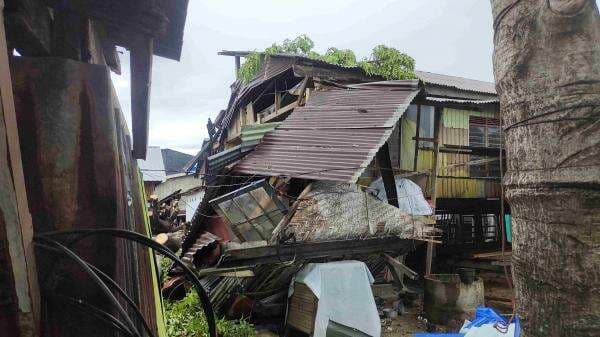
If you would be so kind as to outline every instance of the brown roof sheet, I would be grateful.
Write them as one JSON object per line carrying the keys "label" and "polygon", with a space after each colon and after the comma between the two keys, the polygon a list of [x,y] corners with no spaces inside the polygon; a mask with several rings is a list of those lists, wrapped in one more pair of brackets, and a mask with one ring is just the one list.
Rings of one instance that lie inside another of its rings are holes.
{"label": "brown roof sheet", "polygon": [[454,76],[440,74],[422,71],[415,71],[415,73],[420,79],[426,83],[447,87],[455,88],[461,90],[469,91],[492,94],[496,94],[495,85],[494,83]]}
{"label": "brown roof sheet", "polygon": [[395,83],[381,86],[376,83],[363,84],[357,87],[337,88],[313,93],[306,105],[298,108],[284,121],[278,129],[266,135],[256,149],[235,166],[234,171],[241,173],[272,176],[285,176],[312,179],[347,182],[355,182],[364,171],[391,133],[394,126],[419,91],[418,81],[395,81]]}

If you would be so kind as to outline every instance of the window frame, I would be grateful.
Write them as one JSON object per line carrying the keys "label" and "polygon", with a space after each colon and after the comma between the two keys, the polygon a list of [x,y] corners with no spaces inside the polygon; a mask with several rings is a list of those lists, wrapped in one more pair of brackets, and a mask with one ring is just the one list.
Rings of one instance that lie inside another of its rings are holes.
{"label": "window frame", "polygon": [[[275,189],[263,178],[246,186],[216,198],[209,201],[209,203],[218,214],[228,221],[231,229],[238,238],[245,242],[254,241],[256,240],[248,240],[249,235],[245,235],[240,229],[246,230],[252,227],[255,233],[245,232],[259,237],[263,240],[269,240],[272,233],[264,233],[263,228],[258,225],[263,223],[258,221],[265,216],[274,229],[278,224],[273,221],[271,214],[275,212],[279,212],[283,218],[288,213],[288,209],[281,200],[277,197]],[[246,195],[253,199],[258,209],[263,211],[252,218],[248,218],[244,208],[237,204],[236,198]],[[271,210],[265,210],[251,192],[262,188],[272,201],[277,209]],[[231,204],[237,209],[231,210],[226,210],[221,207],[222,204],[231,200]],[[232,211],[243,215],[244,221],[235,221]],[[241,226],[247,227],[245,229]]]}

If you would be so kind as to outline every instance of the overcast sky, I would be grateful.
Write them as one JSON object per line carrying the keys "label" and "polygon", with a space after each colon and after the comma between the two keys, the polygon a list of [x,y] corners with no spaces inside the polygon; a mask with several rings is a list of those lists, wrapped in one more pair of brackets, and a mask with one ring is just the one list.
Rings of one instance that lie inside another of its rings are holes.
{"label": "overcast sky", "polygon": [[[367,57],[374,46],[381,44],[396,48],[415,58],[416,69],[489,81],[493,81],[492,62],[492,19],[489,1],[483,0],[304,0],[300,1],[274,0],[235,1],[231,0],[190,0],[185,30],[182,57],[180,62],[154,57],[151,94],[149,144],[194,154],[199,148],[203,138],[207,137],[206,124],[208,117],[214,118],[220,110],[225,108],[230,94],[230,84],[235,80],[233,57],[218,56],[217,52],[223,50],[261,50],[275,42],[305,34],[313,40],[317,51],[322,53],[330,46],[354,50],[358,58]],[[129,56],[125,50],[121,56],[123,74],[112,77],[123,109],[128,119],[130,115]]]}

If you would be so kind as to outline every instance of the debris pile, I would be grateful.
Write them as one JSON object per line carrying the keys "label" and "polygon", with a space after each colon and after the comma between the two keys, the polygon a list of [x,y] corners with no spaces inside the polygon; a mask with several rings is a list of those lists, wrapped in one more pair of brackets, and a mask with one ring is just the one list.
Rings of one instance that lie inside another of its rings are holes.
{"label": "debris pile", "polygon": [[180,209],[179,204],[179,191],[176,192],[161,200],[155,195],[151,195],[148,201],[149,208],[148,211],[151,228],[155,241],[164,245],[174,252],[179,252],[182,242],[189,224],[185,220],[185,209]]}

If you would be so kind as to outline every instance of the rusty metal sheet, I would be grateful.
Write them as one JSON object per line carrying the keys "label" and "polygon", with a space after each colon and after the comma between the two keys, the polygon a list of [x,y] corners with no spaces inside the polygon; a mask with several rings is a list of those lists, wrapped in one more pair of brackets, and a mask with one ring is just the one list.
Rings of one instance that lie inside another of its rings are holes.
{"label": "rusty metal sheet", "polygon": [[241,173],[274,176],[286,176],[310,179],[350,182],[355,182],[372,160],[378,150],[388,139],[394,126],[419,91],[416,81],[394,81],[397,83],[380,86],[375,83],[362,85],[351,88],[338,88],[314,93],[305,106],[297,108],[276,130],[266,135],[255,150],[234,167],[235,172]]}
{"label": "rusty metal sheet", "polygon": [[[298,83],[302,77],[309,76],[317,76],[325,78],[333,78],[343,80],[352,80],[356,82],[380,79],[377,77],[367,75],[361,67],[347,67],[333,64],[320,60],[312,59],[304,56],[291,54],[279,53],[268,56],[264,65],[258,74],[248,83],[244,85],[239,81],[232,85],[232,95],[226,112],[221,123],[221,129],[226,129],[237,112],[238,107],[243,105],[254,98],[254,92],[259,93],[263,91],[266,85],[270,84],[271,80],[287,75],[296,77]],[[240,56],[246,56],[253,52],[245,51],[221,51],[219,55]]]}
{"label": "rusty metal sheet", "polygon": [[[210,260],[211,256],[207,255],[207,257],[201,254],[207,250],[212,250],[209,248],[217,246],[218,241],[221,241],[221,238],[209,232],[204,232],[199,236],[195,242],[186,252],[182,257],[182,261],[191,265],[194,264],[195,256],[198,252],[202,256],[201,260],[206,261]],[[212,254],[217,256],[220,254]]]}
{"label": "rusty metal sheet", "polygon": [[454,88],[461,90],[492,94],[496,94],[495,84],[491,82],[482,81],[460,77],[440,74],[422,71],[415,71],[415,73],[420,79],[426,83],[447,87]]}
{"label": "rusty metal sheet", "polygon": [[[17,57],[10,62],[19,132],[28,199],[35,234],[58,230],[114,228],[131,230],[148,235],[141,182],[136,161],[131,158],[131,144],[122,114],[115,113],[113,92],[108,68],[61,58]],[[97,267],[113,279],[129,294],[136,294],[136,301],[154,334],[158,335],[156,285],[152,260],[154,256],[149,250],[127,241],[106,237],[97,237],[73,248],[80,257]],[[56,256],[40,250],[35,258],[39,273],[43,275],[53,273],[52,292],[45,292],[42,297],[51,313],[44,322],[49,328],[49,336],[110,336],[112,331],[104,322],[92,320],[78,307],[68,306],[53,294],[85,299],[88,304],[103,307],[107,299],[97,292],[97,285],[88,279],[82,271],[69,264],[55,263]]]}

